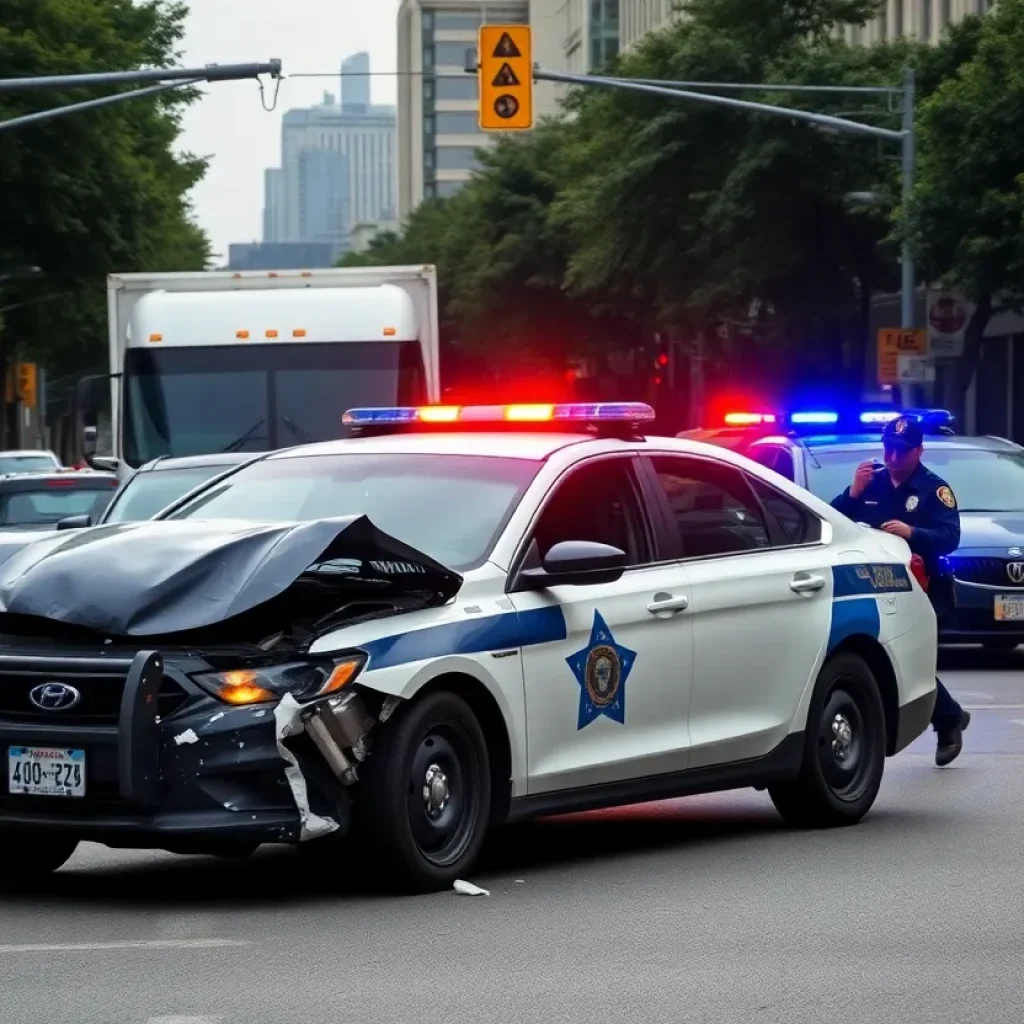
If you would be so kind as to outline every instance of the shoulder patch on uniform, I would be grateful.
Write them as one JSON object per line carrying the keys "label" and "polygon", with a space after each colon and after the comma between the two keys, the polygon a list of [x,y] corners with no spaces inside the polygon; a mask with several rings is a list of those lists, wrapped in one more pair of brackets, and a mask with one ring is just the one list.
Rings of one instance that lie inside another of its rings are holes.
{"label": "shoulder patch on uniform", "polygon": [[942,503],[951,509],[956,507],[956,501],[952,491],[948,486],[942,485],[937,490],[937,496]]}

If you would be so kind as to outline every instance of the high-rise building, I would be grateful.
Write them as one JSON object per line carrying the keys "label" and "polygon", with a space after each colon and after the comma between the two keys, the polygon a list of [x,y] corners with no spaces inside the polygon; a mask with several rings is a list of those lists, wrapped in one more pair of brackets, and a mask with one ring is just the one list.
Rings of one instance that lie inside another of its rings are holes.
{"label": "high-rise building", "polygon": [[476,50],[479,26],[483,23],[528,23],[529,0],[402,0],[398,15],[398,49],[399,97],[398,102],[399,164],[398,185],[400,218],[405,219],[425,198],[454,195],[468,181],[477,163],[475,151],[491,144],[491,137],[481,132],[478,125],[478,90],[476,77],[465,72],[467,52]]}
{"label": "high-rise building", "polygon": [[[993,0],[885,0],[877,17],[864,26],[847,26],[843,33],[848,42],[868,44],[904,36],[932,43],[937,41],[947,26],[970,14],[983,14],[992,6]],[[676,17],[680,17],[677,0],[620,0],[621,46],[625,49],[632,46],[647,33],[666,26]]]}
{"label": "high-rise building", "polygon": [[364,113],[369,112],[371,101],[370,55],[366,52],[361,52],[343,60],[341,67],[341,108],[343,112]]}
{"label": "high-rise building", "polygon": [[282,167],[267,170],[265,177],[264,241],[331,243],[338,256],[347,250],[352,228],[358,223],[392,221],[396,215],[396,109],[392,106],[373,105],[370,96],[370,64],[368,54],[359,53],[341,62],[341,103],[328,93],[319,107],[288,110],[282,120]]}

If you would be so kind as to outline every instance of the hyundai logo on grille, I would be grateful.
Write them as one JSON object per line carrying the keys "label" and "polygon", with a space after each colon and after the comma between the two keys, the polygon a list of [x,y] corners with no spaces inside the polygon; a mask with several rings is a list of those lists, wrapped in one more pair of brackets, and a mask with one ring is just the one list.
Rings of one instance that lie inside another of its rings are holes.
{"label": "hyundai logo on grille", "polygon": [[1007,564],[1007,573],[1010,580],[1014,583],[1019,584],[1024,582],[1024,562],[1011,562]]}
{"label": "hyundai logo on grille", "polygon": [[81,693],[72,686],[56,682],[48,682],[34,687],[29,694],[30,701],[39,709],[50,711],[60,711],[72,708],[81,700]]}

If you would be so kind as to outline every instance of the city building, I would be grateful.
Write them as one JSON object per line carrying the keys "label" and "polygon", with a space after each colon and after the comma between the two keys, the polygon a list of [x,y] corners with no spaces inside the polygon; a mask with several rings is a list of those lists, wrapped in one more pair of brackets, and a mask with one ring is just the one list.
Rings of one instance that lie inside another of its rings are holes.
{"label": "city building", "polygon": [[228,264],[224,269],[234,271],[302,270],[332,267],[335,262],[332,245],[325,243],[254,242],[229,245]]}
{"label": "city building", "polygon": [[453,195],[469,180],[477,164],[476,151],[491,144],[491,138],[478,128],[478,89],[475,75],[465,73],[467,52],[475,52],[481,23],[527,24],[529,17],[528,0],[402,0],[398,15],[398,198],[398,217],[403,220],[426,198]]}
{"label": "city building", "polygon": [[[935,43],[947,26],[970,14],[983,14],[992,6],[993,0],[885,0],[878,16],[865,26],[849,26],[844,29],[844,37],[851,43],[872,43],[904,36]],[[677,0],[619,0],[620,41],[623,49],[628,49],[649,32],[665,27],[675,18],[680,16]]]}
{"label": "city building", "polygon": [[397,185],[396,108],[371,103],[369,54],[358,53],[342,61],[340,103],[328,92],[318,107],[288,110],[282,118],[282,166],[265,171],[265,201],[263,217],[263,242],[328,243],[337,257],[347,251],[352,227],[359,222],[391,221],[396,217]]}
{"label": "city building", "polygon": [[389,221],[387,222],[365,222],[354,225],[350,234],[350,252],[361,253],[367,251],[374,238],[383,233],[390,232],[397,234],[402,230],[399,221]]}

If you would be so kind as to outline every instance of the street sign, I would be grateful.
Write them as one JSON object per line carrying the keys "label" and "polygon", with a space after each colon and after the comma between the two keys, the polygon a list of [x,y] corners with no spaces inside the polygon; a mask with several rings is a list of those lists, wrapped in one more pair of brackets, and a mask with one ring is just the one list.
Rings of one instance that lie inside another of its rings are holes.
{"label": "street sign", "polygon": [[37,403],[37,366],[33,363],[18,363],[17,368],[17,378],[18,396],[23,406],[28,409],[34,409]]}
{"label": "street sign", "polygon": [[927,331],[923,329],[886,328],[879,330],[877,337],[878,349],[878,380],[880,384],[896,384],[900,382],[899,369],[899,356],[906,355],[927,356],[929,353]]}
{"label": "street sign", "polygon": [[934,361],[930,356],[924,356],[900,354],[898,358],[898,374],[900,383],[934,383],[936,379],[936,371]]}
{"label": "street sign", "polygon": [[533,75],[532,34],[530,26],[521,24],[509,25],[486,24],[480,27],[478,40],[479,66],[479,105],[478,116],[480,128],[485,131],[525,131],[533,128]]}
{"label": "street sign", "polygon": [[930,291],[927,296],[929,351],[935,357],[945,358],[949,357],[954,358],[963,355],[965,329],[973,310],[963,297],[950,292],[938,291]]}

